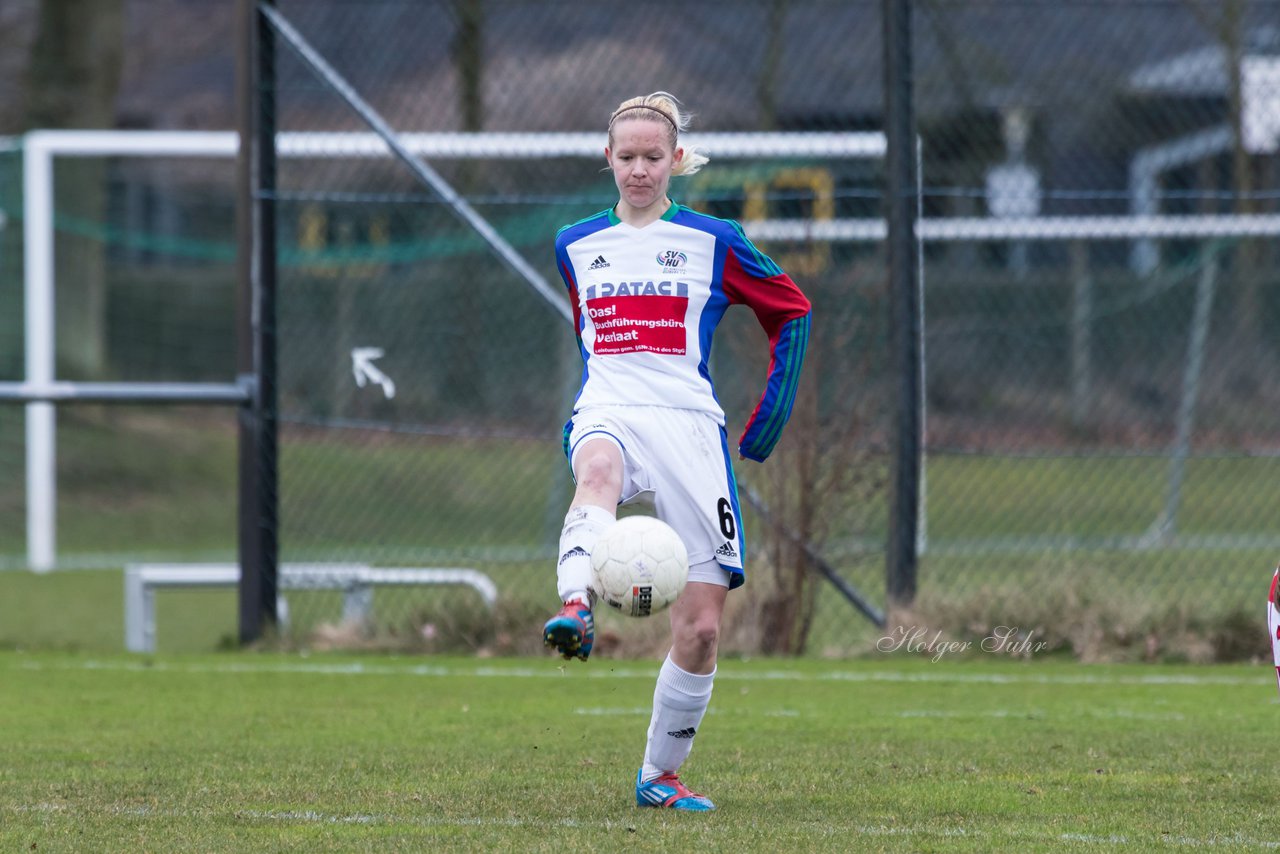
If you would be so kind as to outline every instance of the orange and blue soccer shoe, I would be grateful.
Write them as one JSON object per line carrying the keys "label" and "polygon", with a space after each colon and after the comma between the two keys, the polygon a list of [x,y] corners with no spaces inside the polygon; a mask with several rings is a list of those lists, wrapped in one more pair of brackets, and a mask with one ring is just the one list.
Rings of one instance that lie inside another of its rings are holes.
{"label": "orange and blue soccer shoe", "polygon": [[590,607],[579,599],[564,603],[559,613],[544,624],[544,642],[546,646],[554,648],[566,659],[576,657],[584,661],[588,659],[593,646],[594,634],[594,622]]}
{"label": "orange and blue soccer shoe", "polygon": [[715,805],[710,799],[687,788],[675,774],[664,774],[649,782],[642,782],[642,772],[637,772],[636,795],[637,806],[644,807],[666,808],[689,811],[715,811]]}

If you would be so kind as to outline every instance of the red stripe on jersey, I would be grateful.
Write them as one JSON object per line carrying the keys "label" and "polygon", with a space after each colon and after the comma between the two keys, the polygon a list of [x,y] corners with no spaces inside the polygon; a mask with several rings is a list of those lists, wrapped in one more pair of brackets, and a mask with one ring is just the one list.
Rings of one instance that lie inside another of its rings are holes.
{"label": "red stripe on jersey", "polygon": [[[763,418],[765,424],[771,418],[775,408],[781,406],[788,407],[784,417],[789,418],[790,399],[785,401],[778,399],[782,378],[788,370],[788,365],[780,364],[777,357],[779,339],[785,325],[790,321],[808,315],[812,305],[789,276],[784,273],[765,278],[753,277],[744,270],[735,252],[730,248],[726,253],[722,279],[724,291],[731,303],[744,304],[751,308],[768,337],[770,354],[765,389],[748,419],[739,441],[740,451],[746,452],[742,446],[758,421]],[[785,354],[789,359],[804,358],[802,352]]]}
{"label": "red stripe on jersey", "polygon": [[786,322],[809,313],[811,307],[809,301],[786,273],[764,278],[757,278],[750,275],[744,270],[735,253],[731,247],[726,253],[722,279],[724,291],[731,304],[745,304],[752,309],[768,337],[770,343],[771,355],[779,333]]}
{"label": "red stripe on jersey", "polygon": [[580,339],[582,326],[582,322],[577,285],[571,264],[563,263],[561,267],[561,274],[566,284],[569,293],[570,303],[572,308],[574,332]]}

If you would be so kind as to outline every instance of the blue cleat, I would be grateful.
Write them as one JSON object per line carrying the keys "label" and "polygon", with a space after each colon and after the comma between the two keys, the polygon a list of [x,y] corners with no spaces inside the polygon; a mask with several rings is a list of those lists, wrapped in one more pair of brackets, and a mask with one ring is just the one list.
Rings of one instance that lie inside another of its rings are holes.
{"label": "blue cleat", "polygon": [[666,808],[689,811],[712,811],[716,808],[713,802],[701,794],[693,792],[682,783],[675,774],[664,774],[647,783],[641,781],[641,772],[637,772],[636,799],[638,807]]}
{"label": "blue cleat", "polygon": [[558,651],[566,660],[576,657],[582,660],[587,660],[592,649],[594,637],[594,623],[591,608],[579,599],[565,603],[560,612],[544,624],[544,643]]}

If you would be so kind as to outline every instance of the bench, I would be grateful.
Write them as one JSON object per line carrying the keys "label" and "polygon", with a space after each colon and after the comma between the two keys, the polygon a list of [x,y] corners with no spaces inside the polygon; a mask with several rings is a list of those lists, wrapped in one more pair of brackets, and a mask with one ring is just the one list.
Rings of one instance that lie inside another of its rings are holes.
{"label": "bench", "polygon": [[[377,568],[361,564],[284,564],[279,569],[278,590],[343,590],[343,621],[366,622],[372,614],[373,588],[379,586],[460,585],[474,589],[492,611],[497,599],[496,587],[488,576],[474,569],[460,568]],[[235,587],[240,581],[240,567],[235,564],[135,564],[126,567],[124,578],[125,641],[127,650],[135,652],[155,652],[155,592],[158,588]],[[277,596],[277,620],[283,628],[288,626],[288,610],[286,598]]]}

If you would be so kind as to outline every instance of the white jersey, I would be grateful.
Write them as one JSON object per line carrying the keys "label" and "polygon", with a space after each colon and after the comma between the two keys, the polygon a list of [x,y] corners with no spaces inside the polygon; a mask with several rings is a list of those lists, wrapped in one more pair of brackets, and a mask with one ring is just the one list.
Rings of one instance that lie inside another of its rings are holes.
{"label": "white jersey", "polygon": [[584,364],[583,383],[573,409],[575,413],[602,406],[653,405],[707,412],[723,426],[725,417],[714,391],[707,365],[714,331],[728,306],[739,303],[751,306],[768,336],[772,356],[764,392],[738,443],[741,454],[761,462],[774,447],[790,414],[808,336],[810,303],[786,274],[746,238],[736,223],[704,215],[674,203],[660,220],[640,229],[621,222],[611,209],[560,229],[556,242],[557,266],[569,291]]}

